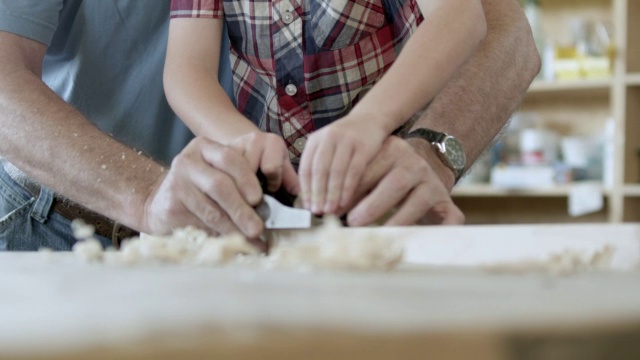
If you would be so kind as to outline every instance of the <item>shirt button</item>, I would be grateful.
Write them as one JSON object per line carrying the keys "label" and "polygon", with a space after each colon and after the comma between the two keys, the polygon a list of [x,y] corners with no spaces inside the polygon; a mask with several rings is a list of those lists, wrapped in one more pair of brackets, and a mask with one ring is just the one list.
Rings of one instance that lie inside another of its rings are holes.
{"label": "shirt button", "polygon": [[285,88],[285,90],[286,94],[290,96],[294,96],[297,92],[297,88],[296,86],[292,84],[288,84]]}
{"label": "shirt button", "polygon": [[293,133],[291,124],[287,123],[284,123],[283,126],[283,131],[285,136],[288,136],[292,134]]}
{"label": "shirt button", "polygon": [[293,20],[293,16],[290,10],[286,10],[282,18],[282,21],[286,24],[290,24]]}
{"label": "shirt button", "polygon": [[304,138],[299,138],[294,141],[294,146],[298,151],[302,152],[303,151],[306,144],[306,139]]}

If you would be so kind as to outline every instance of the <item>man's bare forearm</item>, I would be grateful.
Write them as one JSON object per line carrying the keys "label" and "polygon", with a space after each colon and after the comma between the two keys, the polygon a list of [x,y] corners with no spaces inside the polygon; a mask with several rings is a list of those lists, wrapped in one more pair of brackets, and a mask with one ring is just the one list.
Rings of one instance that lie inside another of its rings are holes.
{"label": "man's bare forearm", "polygon": [[[424,127],[448,133],[456,136],[464,146],[468,161],[468,167],[478,158],[505,125],[510,116],[519,106],[529,86],[540,68],[540,59],[533,40],[530,27],[520,6],[513,0],[482,0],[488,29],[486,38],[478,50],[461,69],[455,77],[434,100],[412,128]],[[425,146],[421,141],[410,141],[413,146]]]}
{"label": "man's bare forearm", "polygon": [[61,99],[41,81],[38,66],[39,50],[21,48],[25,41],[1,32],[0,45],[4,49],[12,49],[17,51],[0,55],[3,65],[0,69],[0,147],[0,155],[23,171],[32,179],[70,199],[129,226],[140,229],[142,221],[142,210],[151,187],[157,180],[163,170],[160,165],[109,137],[94,126],[76,110]]}

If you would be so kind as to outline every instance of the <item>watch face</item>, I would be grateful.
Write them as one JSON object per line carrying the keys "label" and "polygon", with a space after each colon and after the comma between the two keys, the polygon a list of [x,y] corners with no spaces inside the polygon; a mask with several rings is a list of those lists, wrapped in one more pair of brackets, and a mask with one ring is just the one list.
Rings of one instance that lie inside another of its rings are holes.
{"label": "watch face", "polygon": [[457,170],[463,170],[466,164],[466,156],[459,141],[452,137],[448,136],[444,141],[444,146],[445,154],[444,154],[452,167]]}

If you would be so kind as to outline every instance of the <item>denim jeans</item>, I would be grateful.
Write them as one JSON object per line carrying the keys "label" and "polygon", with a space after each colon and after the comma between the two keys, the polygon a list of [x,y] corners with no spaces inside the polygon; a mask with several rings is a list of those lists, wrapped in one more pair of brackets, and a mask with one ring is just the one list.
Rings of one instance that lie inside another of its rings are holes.
{"label": "denim jeans", "polygon": [[[53,211],[54,194],[48,189],[42,188],[37,199],[10,177],[0,165],[0,251],[36,251],[43,247],[61,251],[69,251],[76,241],[71,230],[70,220]],[[96,236],[105,247],[111,244],[111,240],[100,236]]]}

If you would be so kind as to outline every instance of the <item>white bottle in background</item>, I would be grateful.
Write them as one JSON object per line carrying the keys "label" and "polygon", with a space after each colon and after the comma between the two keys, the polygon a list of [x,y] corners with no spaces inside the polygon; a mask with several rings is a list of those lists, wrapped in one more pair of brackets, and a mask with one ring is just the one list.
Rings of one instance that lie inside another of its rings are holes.
{"label": "white bottle in background", "polygon": [[543,80],[548,81],[555,81],[555,61],[556,51],[555,47],[551,41],[547,40],[544,49],[542,57],[542,76]]}
{"label": "white bottle in background", "polygon": [[547,129],[531,128],[523,129],[520,134],[520,141],[521,161],[523,165],[552,165],[557,159],[557,135],[552,131]]}
{"label": "white bottle in background", "polygon": [[543,130],[532,128],[523,129],[520,134],[520,143],[519,141],[521,156],[521,161],[523,165],[541,165],[545,164],[545,156],[544,152],[545,146],[545,134]]}

